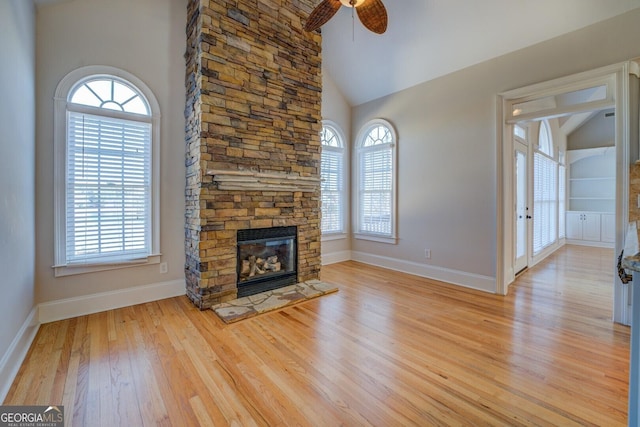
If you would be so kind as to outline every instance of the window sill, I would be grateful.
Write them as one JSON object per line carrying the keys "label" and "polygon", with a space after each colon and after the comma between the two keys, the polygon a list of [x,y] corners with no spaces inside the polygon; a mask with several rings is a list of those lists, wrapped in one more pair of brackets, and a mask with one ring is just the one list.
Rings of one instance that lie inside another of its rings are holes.
{"label": "window sill", "polygon": [[343,232],[337,232],[335,233],[322,234],[321,237],[321,241],[328,241],[346,239],[348,236],[348,234]]}
{"label": "window sill", "polygon": [[361,240],[365,240],[383,243],[393,244],[397,244],[397,237],[393,236],[378,235],[372,234],[354,233],[354,238]]}
{"label": "window sill", "polygon": [[86,265],[82,264],[66,265],[57,265],[53,266],[55,277],[61,277],[68,276],[106,271],[126,268],[143,266],[156,264],[160,263],[161,254],[155,254],[139,260],[133,260],[129,262],[114,263],[108,264],[94,264]]}

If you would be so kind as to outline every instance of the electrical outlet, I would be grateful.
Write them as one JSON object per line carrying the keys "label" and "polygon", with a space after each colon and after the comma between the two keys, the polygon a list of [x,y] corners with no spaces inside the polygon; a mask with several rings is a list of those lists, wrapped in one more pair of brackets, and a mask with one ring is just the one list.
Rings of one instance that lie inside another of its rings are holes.
{"label": "electrical outlet", "polygon": [[431,250],[429,249],[425,249],[425,257],[426,259],[430,259],[431,257]]}
{"label": "electrical outlet", "polygon": [[162,274],[164,274],[168,272],[168,267],[167,262],[163,262],[159,264],[159,272]]}

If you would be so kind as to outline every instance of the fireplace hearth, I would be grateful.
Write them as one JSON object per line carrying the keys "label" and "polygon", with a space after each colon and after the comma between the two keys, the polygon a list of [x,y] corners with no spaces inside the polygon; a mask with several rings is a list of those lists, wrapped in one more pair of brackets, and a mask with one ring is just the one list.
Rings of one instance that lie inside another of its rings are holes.
{"label": "fireplace hearth", "polygon": [[262,292],[275,289],[297,283],[297,227],[293,226],[238,230],[237,235],[237,278],[238,298],[252,295]]}

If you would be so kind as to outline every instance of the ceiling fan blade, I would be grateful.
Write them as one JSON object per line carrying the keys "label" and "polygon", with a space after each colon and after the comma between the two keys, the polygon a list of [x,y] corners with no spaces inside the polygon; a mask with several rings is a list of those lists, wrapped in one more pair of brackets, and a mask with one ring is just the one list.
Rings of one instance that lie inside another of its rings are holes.
{"label": "ceiling fan blade", "polygon": [[319,28],[323,25],[332,17],[333,17],[338,10],[341,6],[340,0],[322,0],[322,2],[314,9],[305,23],[304,30],[310,32],[314,31]]}
{"label": "ceiling fan blade", "polygon": [[360,20],[365,27],[371,31],[378,34],[383,34],[387,28],[388,18],[386,9],[381,0],[365,0],[364,3],[356,8],[357,13]]}

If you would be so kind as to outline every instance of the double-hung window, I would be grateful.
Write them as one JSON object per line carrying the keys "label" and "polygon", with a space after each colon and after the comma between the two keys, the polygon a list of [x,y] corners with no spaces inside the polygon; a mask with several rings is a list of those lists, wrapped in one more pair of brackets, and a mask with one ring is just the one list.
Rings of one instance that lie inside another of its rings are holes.
{"label": "double-hung window", "polygon": [[91,73],[93,68],[85,68],[72,73],[60,82],[56,96],[56,247],[56,275],[65,275],[138,264],[157,262],[158,255],[157,168],[157,105],[145,85],[120,70],[111,69],[112,73]]}
{"label": "double-hung window", "polygon": [[321,227],[323,238],[333,238],[342,237],[345,232],[345,150],[344,139],[339,129],[335,123],[328,121],[323,121],[323,126],[321,134],[322,153],[321,158],[321,196],[322,216]]}
{"label": "double-hung window", "polygon": [[361,130],[357,139],[355,152],[356,182],[356,224],[355,237],[390,243],[396,243],[396,147],[397,143],[394,129],[388,121],[377,119],[367,123]]}

